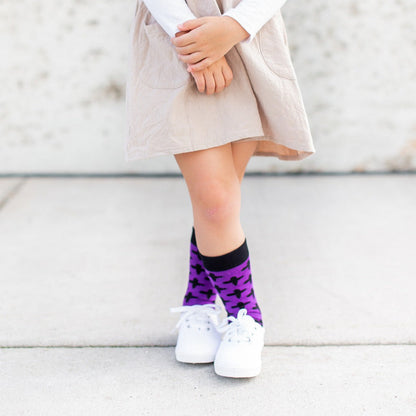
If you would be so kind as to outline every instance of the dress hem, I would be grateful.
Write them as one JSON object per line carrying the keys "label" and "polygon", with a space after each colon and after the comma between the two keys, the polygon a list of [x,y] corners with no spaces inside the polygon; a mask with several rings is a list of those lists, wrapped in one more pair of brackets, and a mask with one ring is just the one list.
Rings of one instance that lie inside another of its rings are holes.
{"label": "dress hem", "polygon": [[249,139],[256,141],[269,141],[279,145],[285,146],[289,149],[299,152],[299,154],[294,156],[280,154],[272,151],[262,151],[264,152],[255,151],[252,156],[273,156],[285,161],[293,161],[302,160],[316,152],[315,148],[313,146],[308,148],[298,148],[290,147],[284,143],[278,142],[265,135],[256,135],[244,136],[238,139],[232,138],[225,141],[222,140],[215,144],[189,146],[187,147],[178,147],[165,149],[162,151],[156,152],[149,154],[140,150],[139,145],[131,150],[125,149],[125,161],[128,162],[136,160],[140,160],[149,159],[162,156],[167,156],[195,151],[202,150],[227,144],[231,142],[240,141],[249,141]]}

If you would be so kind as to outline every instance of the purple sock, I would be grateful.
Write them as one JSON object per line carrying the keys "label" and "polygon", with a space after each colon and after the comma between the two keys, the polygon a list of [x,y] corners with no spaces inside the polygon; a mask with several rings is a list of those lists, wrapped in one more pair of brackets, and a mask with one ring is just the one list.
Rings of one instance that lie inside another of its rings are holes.
{"label": "purple sock", "polygon": [[193,226],[190,247],[190,262],[188,286],[183,301],[183,305],[189,305],[189,306],[198,304],[201,305],[215,302],[217,291],[208,276],[204,268],[200,253],[199,252],[197,246],[194,227]]}
{"label": "purple sock", "polygon": [[261,312],[255,296],[253,287],[249,253],[246,238],[241,246],[230,252],[219,256],[207,256],[200,254],[205,268],[212,283],[215,287],[224,304],[228,314],[237,317],[238,311],[243,308],[247,309],[247,314],[253,317],[253,319],[261,325],[263,325]]}

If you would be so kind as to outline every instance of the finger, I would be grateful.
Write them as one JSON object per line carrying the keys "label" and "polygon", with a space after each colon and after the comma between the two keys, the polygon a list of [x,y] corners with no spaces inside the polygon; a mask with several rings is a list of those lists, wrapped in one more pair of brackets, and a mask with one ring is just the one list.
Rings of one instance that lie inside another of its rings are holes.
{"label": "finger", "polygon": [[177,54],[185,55],[197,52],[198,51],[196,42],[193,42],[185,46],[179,47],[175,47]]}
{"label": "finger", "polygon": [[171,42],[174,46],[180,47],[185,46],[191,44],[195,42],[195,34],[190,31],[180,36],[170,38]]}
{"label": "finger", "polygon": [[215,93],[218,93],[224,90],[225,86],[225,81],[224,76],[222,72],[221,68],[220,68],[214,72],[213,77],[214,75],[215,84],[216,88],[215,89]]}
{"label": "finger", "polygon": [[197,87],[198,91],[202,93],[204,92],[205,88],[205,79],[202,72],[198,72],[198,73],[193,74]]}
{"label": "finger", "polygon": [[194,19],[191,19],[186,21],[182,23],[177,26],[179,30],[191,30],[198,27],[204,23],[202,22],[204,22],[202,18],[198,18]]}
{"label": "finger", "polygon": [[208,71],[204,71],[206,72],[203,72],[205,78],[206,92],[209,95],[213,94],[215,91],[215,81],[212,72]]}
{"label": "finger", "polygon": [[201,61],[197,63],[193,64],[190,65],[190,69],[188,70],[195,71],[201,71],[205,69],[211,65],[213,63],[211,59],[210,58],[206,58]]}
{"label": "finger", "polygon": [[193,64],[197,63],[203,59],[204,57],[203,53],[201,51],[197,51],[197,52],[191,54],[185,55],[179,54],[178,57],[180,60],[188,64]]}
{"label": "finger", "polygon": [[175,33],[175,38],[185,34],[189,32],[186,31],[180,31]]}
{"label": "finger", "polygon": [[233,74],[231,69],[227,64],[226,66],[222,66],[222,71],[225,81],[225,86],[227,87],[230,85],[233,78]]}

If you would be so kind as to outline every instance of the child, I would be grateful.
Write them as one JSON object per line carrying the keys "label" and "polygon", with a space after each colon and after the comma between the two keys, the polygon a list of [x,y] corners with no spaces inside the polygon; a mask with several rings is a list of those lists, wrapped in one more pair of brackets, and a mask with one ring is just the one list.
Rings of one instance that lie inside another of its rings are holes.
{"label": "child", "polygon": [[[177,325],[179,331],[175,352],[178,361],[194,363],[213,362],[216,374],[227,377],[253,377],[260,373],[265,330],[261,311],[254,292],[247,241],[240,222],[241,182],[247,165],[252,155],[273,156],[283,160],[300,160],[315,152],[308,122],[289,51],[286,33],[280,10],[286,0],[186,0],[142,0],[138,0],[132,29],[126,96],[129,129],[126,141],[125,156],[127,161],[173,154],[186,182],[192,203],[194,224],[191,237],[189,281],[182,305],[171,310],[182,313]],[[228,317],[218,325],[219,308],[215,303],[216,295],[223,301]]]}

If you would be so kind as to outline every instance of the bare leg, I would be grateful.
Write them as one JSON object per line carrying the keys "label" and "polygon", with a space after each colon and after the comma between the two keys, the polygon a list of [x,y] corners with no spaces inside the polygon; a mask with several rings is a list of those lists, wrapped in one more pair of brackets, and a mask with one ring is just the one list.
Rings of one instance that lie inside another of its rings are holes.
{"label": "bare leg", "polygon": [[244,242],[245,236],[240,221],[241,192],[240,187],[246,166],[254,150],[256,143],[250,140],[249,142],[234,142],[211,148],[198,151],[176,154],[175,158],[180,168],[186,182],[192,203],[195,231],[199,252],[207,256],[218,256],[229,252],[240,246]]}

